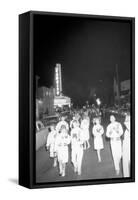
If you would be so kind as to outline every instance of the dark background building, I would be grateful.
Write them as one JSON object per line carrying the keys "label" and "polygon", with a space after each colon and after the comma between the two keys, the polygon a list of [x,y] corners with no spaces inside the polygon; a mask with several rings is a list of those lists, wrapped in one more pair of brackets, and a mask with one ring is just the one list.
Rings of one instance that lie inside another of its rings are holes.
{"label": "dark background building", "polygon": [[113,20],[104,20],[90,19],[78,17],[56,16],[44,16],[38,15],[34,17],[34,60],[35,74],[40,76],[39,87],[42,86],[51,87],[54,83],[54,71],[55,63],[61,63],[62,69],[62,74],[63,92],[72,99],[74,103],[82,105],[86,100],[93,101],[90,91],[95,90],[96,95],[102,99],[103,103],[112,104],[114,99],[113,87],[116,63],[118,66],[119,81],[130,79],[131,59],[131,26],[129,22]]}

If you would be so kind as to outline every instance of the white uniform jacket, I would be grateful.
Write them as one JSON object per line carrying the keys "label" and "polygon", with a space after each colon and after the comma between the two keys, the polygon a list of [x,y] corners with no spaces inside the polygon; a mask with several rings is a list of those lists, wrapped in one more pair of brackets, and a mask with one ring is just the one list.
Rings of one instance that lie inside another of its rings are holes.
{"label": "white uniform jacket", "polygon": [[70,137],[67,133],[66,135],[61,133],[57,135],[55,145],[55,149],[57,153],[58,161],[60,162],[67,163],[68,161],[68,146],[70,142]]}
{"label": "white uniform jacket", "polygon": [[82,144],[83,146],[84,140],[84,134],[82,132],[81,128],[77,127],[76,127],[72,129],[71,132],[71,144],[72,148],[78,148],[83,147]]}
{"label": "white uniform jacket", "polygon": [[123,133],[123,129],[121,124],[118,122],[112,122],[114,123],[110,123],[107,127],[106,136],[112,140],[117,140],[121,137]]}

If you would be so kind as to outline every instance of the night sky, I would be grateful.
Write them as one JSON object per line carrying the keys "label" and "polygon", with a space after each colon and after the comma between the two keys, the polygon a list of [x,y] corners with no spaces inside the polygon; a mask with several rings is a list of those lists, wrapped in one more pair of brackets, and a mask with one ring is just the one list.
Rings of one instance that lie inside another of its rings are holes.
{"label": "night sky", "polygon": [[35,74],[39,76],[39,86],[44,86],[49,87],[53,85],[54,75],[54,68],[57,63],[61,63],[62,71],[63,93],[68,96],[71,97],[74,102],[84,102],[90,98],[92,92],[96,92],[97,96],[101,97],[106,103],[110,102],[113,95],[113,79],[115,75],[115,66],[118,65],[119,77],[119,81],[125,80],[130,78],[131,62],[131,24],[127,21],[116,21],[84,18],[78,17],[35,15],[34,18],[34,60]]}

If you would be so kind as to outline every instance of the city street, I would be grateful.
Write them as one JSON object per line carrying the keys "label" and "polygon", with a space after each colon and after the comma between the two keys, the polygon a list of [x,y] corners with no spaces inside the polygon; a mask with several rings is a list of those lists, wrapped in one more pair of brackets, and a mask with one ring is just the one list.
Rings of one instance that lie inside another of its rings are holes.
{"label": "city street", "polygon": [[71,161],[70,150],[69,153],[69,162],[67,163],[66,170],[66,176],[64,177],[59,176],[57,167],[53,167],[53,159],[49,158],[49,154],[48,151],[46,151],[44,146],[37,151],[36,154],[36,182],[39,183],[46,182],[65,181],[80,180],[97,179],[101,179],[116,178],[123,177],[122,174],[122,165],[121,167],[121,171],[118,177],[115,173],[110,146],[109,139],[108,141],[105,137],[105,132],[103,137],[104,141],[104,148],[105,149],[101,150],[101,154],[102,162],[98,164],[98,160],[96,152],[94,149],[93,144],[93,138],[91,135],[90,140],[91,147],[89,149],[85,150],[84,151],[84,155],[82,163],[82,172],[81,176],[78,176],[78,175],[74,173],[73,168]]}

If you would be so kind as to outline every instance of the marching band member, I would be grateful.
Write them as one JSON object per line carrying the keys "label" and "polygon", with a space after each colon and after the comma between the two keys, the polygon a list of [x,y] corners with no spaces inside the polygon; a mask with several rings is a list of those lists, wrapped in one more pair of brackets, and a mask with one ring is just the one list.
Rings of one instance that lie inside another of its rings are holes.
{"label": "marching band member", "polygon": [[72,156],[72,162],[74,166],[74,172],[78,173],[78,175],[81,175],[82,157],[83,159],[83,150],[84,136],[82,132],[81,128],[79,128],[79,125],[77,121],[78,120],[74,121],[74,126],[72,130],[71,131],[71,147],[72,151],[71,156],[72,154],[71,158]]}
{"label": "marching band member", "polygon": [[84,149],[86,149],[86,145],[87,143],[87,148],[91,147],[90,146],[89,141],[89,136],[90,138],[89,133],[89,126],[90,122],[89,117],[84,115],[82,121],[81,120],[81,125],[80,126],[83,132],[84,136],[84,141],[85,139],[84,145]]}
{"label": "marching band member", "polygon": [[129,177],[130,175],[130,115],[126,115],[125,122],[124,122],[126,129],[124,133],[123,148],[123,152],[122,157],[123,155],[122,159],[123,157],[123,173],[124,177]]}
{"label": "marching band member", "polygon": [[92,132],[94,136],[94,149],[97,151],[98,161],[101,162],[101,159],[100,150],[104,148],[102,134],[103,136],[104,131],[103,127],[100,123],[100,119],[98,118],[96,118],[95,121],[95,125],[93,127]]}
{"label": "marching band member", "polygon": [[53,166],[56,167],[57,165],[57,158],[55,150],[55,144],[57,133],[54,126],[52,124],[50,128],[51,130],[48,135],[47,140],[46,147],[49,151],[50,153],[50,157],[53,158],[54,158],[54,162]]}
{"label": "marching band member", "polygon": [[107,130],[106,135],[109,139],[110,137],[110,141],[112,153],[114,164],[115,169],[116,171],[116,175],[119,175],[120,171],[120,162],[122,154],[122,145],[120,136],[121,137],[123,133],[122,125],[118,122],[116,121],[115,116],[111,115],[110,118],[111,123],[107,126]]}
{"label": "marching band member", "polygon": [[59,133],[56,138],[55,147],[56,153],[57,151],[57,155],[59,166],[59,173],[61,176],[65,176],[66,163],[68,162],[68,146],[70,142],[70,136],[68,134],[68,130],[67,132],[66,126],[62,125],[62,126]]}

